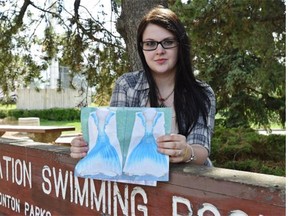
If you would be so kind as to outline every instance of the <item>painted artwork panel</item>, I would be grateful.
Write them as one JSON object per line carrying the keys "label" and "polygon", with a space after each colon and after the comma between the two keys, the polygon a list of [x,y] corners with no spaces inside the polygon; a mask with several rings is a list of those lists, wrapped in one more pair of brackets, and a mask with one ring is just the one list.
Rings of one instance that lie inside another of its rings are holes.
{"label": "painted artwork panel", "polygon": [[156,139],[165,134],[170,134],[171,130],[171,126],[172,112],[170,108],[154,108],[102,107],[86,107],[81,109],[81,125],[84,140],[89,144],[89,150],[86,156],[78,162],[75,168],[75,175],[81,177],[87,177],[102,180],[112,180],[122,182],[150,185],[154,185],[158,181],[169,181],[169,157],[157,151]]}

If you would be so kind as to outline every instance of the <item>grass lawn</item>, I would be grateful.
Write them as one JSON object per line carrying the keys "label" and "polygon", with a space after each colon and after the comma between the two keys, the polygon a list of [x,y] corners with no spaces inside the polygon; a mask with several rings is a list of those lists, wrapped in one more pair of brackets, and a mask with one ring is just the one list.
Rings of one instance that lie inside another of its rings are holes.
{"label": "grass lawn", "polygon": [[[73,126],[75,127],[75,131],[64,131],[63,134],[74,134],[81,133],[81,123],[77,121],[73,122],[74,121],[51,121],[43,119],[40,119],[40,125],[47,126]],[[16,109],[16,105],[14,104],[12,105],[0,105],[0,109],[10,110],[12,109]]]}
{"label": "grass lawn", "polygon": [[47,126],[73,126],[75,127],[75,131],[64,131],[63,134],[74,134],[81,133],[81,123],[77,121],[73,122],[74,121],[51,121],[40,119],[40,125]]}
{"label": "grass lawn", "polygon": [[16,109],[16,104],[12,104],[6,105],[0,104],[0,109],[6,109],[7,110]]}

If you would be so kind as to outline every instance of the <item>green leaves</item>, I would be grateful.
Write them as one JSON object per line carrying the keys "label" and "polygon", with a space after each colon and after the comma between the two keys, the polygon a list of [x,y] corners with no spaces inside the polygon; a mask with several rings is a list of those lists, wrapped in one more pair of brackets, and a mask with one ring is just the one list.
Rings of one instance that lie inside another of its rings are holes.
{"label": "green leaves", "polygon": [[217,125],[212,140],[213,143],[210,157],[213,162],[214,166],[219,167],[247,171],[284,176],[285,176],[285,136],[281,135],[260,135],[258,132],[251,129],[235,128],[227,128]]}
{"label": "green leaves", "polygon": [[[285,5],[283,1],[276,0],[266,1],[236,0],[197,0],[187,4],[182,4],[178,1],[171,7],[181,16],[181,20],[185,23],[191,40],[192,50],[192,57],[195,69],[200,72],[198,77],[208,82],[214,90],[217,98],[217,111],[225,120],[225,124],[230,126],[251,125],[251,123],[267,127],[271,122],[276,121],[284,125],[285,119],[285,115],[283,112],[285,104]],[[278,109],[272,108],[271,103],[266,100],[266,97],[274,101]]]}
{"label": "green leaves", "polygon": [[[252,124],[267,127],[273,122],[285,124],[285,38],[285,5],[283,1],[276,0],[262,1],[240,0],[194,0],[184,4],[179,0],[169,1],[171,8],[178,14],[185,25],[191,41],[193,66],[199,72],[198,77],[208,82],[216,92],[218,113],[223,119],[223,124],[230,127],[235,126],[242,126],[247,127]],[[40,77],[40,71],[46,68],[50,60],[55,57],[59,59],[62,66],[70,67],[71,76],[78,75],[85,76],[89,87],[95,87],[100,104],[107,106],[115,79],[123,73],[129,71],[128,54],[123,40],[112,32],[110,27],[116,19],[107,27],[101,17],[104,13],[101,7],[96,10],[79,5],[75,9],[73,4],[65,5],[62,0],[53,5],[35,4],[30,1],[21,2],[13,0],[1,2],[3,7],[0,7],[0,86],[5,93],[12,91],[20,84],[25,86],[36,77]],[[117,17],[120,1],[112,1],[112,7]],[[41,47],[42,54],[35,59],[34,47]],[[44,29],[38,27],[44,23]]]}
{"label": "green leaves", "polygon": [[[88,3],[92,8],[82,5],[82,1],[77,1],[75,6],[72,1],[70,4],[62,0],[49,4],[40,1],[36,3],[29,1],[20,2],[12,0],[1,3],[4,7],[0,7],[0,74],[1,81],[0,86],[5,93],[12,91],[19,85],[26,86],[37,77],[41,80],[40,71],[46,68],[53,58],[57,58],[62,66],[68,67],[71,72],[71,77],[79,75],[86,78],[88,83],[88,87],[96,87],[97,93],[105,95],[105,106],[110,97],[112,85],[116,77],[127,70],[127,56],[123,40],[109,29],[113,23],[108,26],[103,18],[107,14],[103,6],[96,7],[98,3]],[[117,7],[116,1],[112,9],[116,11]],[[110,18],[109,22],[114,22]]]}

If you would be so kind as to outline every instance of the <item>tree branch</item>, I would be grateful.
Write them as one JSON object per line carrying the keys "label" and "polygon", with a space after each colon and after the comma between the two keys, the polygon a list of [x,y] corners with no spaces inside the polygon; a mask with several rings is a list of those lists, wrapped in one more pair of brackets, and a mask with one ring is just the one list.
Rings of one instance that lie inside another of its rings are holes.
{"label": "tree branch", "polygon": [[30,0],[25,0],[21,8],[20,13],[16,16],[14,20],[15,20],[15,24],[12,26],[11,31],[12,34],[16,34],[18,30],[23,24],[23,18],[29,5],[32,3]]}
{"label": "tree branch", "polygon": [[79,16],[79,13],[78,12],[81,0],[75,0],[74,3],[74,12],[75,20],[78,20]]}
{"label": "tree branch", "polygon": [[[80,24],[79,19],[78,8],[79,10],[80,5],[78,5],[78,3],[80,4],[80,0],[75,0],[74,5],[74,9],[75,15],[69,14],[74,17],[71,20],[72,24],[76,23],[77,24],[77,28],[81,29],[84,34],[90,39],[96,42],[98,42],[107,45],[112,45],[122,49],[123,47],[116,45],[113,43],[107,42],[101,39],[96,38],[93,34],[93,33],[88,31],[84,26]],[[51,14],[54,18],[55,17],[60,20],[65,25],[67,29],[71,29],[70,27],[65,24],[65,22],[59,14],[52,11],[41,8],[36,5],[32,2],[30,2],[31,5],[37,9],[45,13]],[[82,6],[86,10],[89,12],[90,17],[102,27],[101,31],[105,31],[107,33],[111,36],[115,38],[117,38],[117,37],[103,27],[103,25],[93,18],[93,17],[90,12],[86,8]],[[64,11],[68,12],[67,10]],[[53,6],[52,4],[51,8]]]}

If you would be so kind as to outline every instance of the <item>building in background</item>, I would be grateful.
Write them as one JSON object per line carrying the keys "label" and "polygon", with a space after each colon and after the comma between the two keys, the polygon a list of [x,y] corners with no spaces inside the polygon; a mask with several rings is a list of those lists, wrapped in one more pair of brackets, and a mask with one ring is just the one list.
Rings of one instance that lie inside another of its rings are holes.
{"label": "building in background", "polygon": [[[92,89],[88,88],[86,78],[80,75],[72,77],[71,72],[68,67],[60,66],[58,61],[55,58],[51,63],[47,70],[42,72],[42,80],[36,80],[27,88],[21,88],[17,89],[17,100],[16,105],[17,109],[39,109],[62,108],[70,108],[86,106],[91,103],[92,93]],[[73,83],[73,88],[71,87],[71,83]]]}

